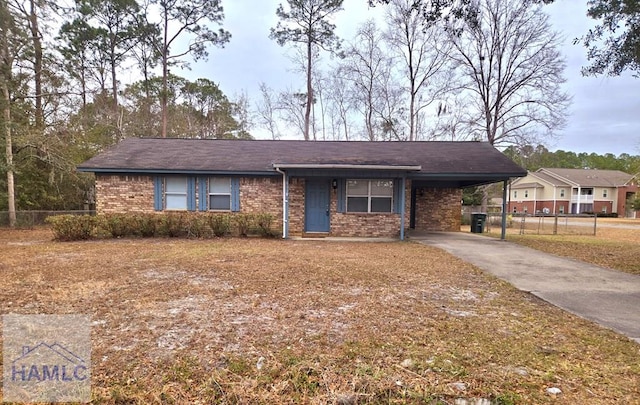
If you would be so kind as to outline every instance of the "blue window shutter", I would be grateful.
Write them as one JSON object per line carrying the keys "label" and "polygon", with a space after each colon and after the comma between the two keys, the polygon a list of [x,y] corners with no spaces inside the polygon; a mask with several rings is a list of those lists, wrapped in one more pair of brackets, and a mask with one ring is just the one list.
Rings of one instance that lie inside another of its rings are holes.
{"label": "blue window shutter", "polygon": [[198,180],[199,198],[198,202],[199,207],[199,211],[206,211],[207,209],[208,192],[207,185],[207,179],[201,176]]}
{"label": "blue window shutter", "polygon": [[154,209],[157,211],[162,211],[163,207],[163,177],[157,176],[154,179]]}
{"label": "blue window shutter", "polygon": [[190,211],[195,211],[196,209],[196,192],[195,188],[196,181],[195,177],[188,177],[187,180],[187,209]]}
{"label": "blue window shutter", "polygon": [[232,178],[231,181],[231,211],[235,212],[239,212],[240,210],[240,179],[238,178]]}
{"label": "blue window shutter", "polygon": [[338,179],[337,182],[337,212],[342,213],[346,212],[346,179]]}
{"label": "blue window shutter", "polygon": [[401,200],[402,198],[401,193],[403,192],[402,187],[402,180],[400,179],[394,179],[393,181],[394,193],[394,198],[393,196],[394,202],[394,210],[393,208],[394,213],[401,213],[402,208],[401,205]]}

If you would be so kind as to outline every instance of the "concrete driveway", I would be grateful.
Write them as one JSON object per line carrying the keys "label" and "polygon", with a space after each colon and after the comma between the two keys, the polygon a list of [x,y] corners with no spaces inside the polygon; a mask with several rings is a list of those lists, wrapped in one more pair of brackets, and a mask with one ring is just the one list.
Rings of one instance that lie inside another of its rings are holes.
{"label": "concrete driveway", "polygon": [[477,234],[443,232],[412,235],[411,240],[440,248],[481,269],[511,283],[518,289],[532,293],[548,302],[577,315],[620,333],[640,343],[640,276],[615,271],[578,261],[549,254],[501,240]]}

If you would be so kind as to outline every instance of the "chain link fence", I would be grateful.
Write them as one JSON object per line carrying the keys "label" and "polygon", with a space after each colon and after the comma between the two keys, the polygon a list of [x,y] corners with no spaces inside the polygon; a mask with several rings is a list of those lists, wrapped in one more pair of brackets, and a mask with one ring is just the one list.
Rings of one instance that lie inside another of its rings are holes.
{"label": "chain link fence", "polygon": [[[522,235],[529,234],[552,235],[564,234],[587,235],[596,235],[597,231],[598,219],[596,214],[561,214],[555,215],[535,214],[508,214],[506,224],[507,232],[513,234],[518,234]],[[502,213],[487,213],[485,225],[485,232],[500,232],[502,225]],[[466,226],[471,223],[471,219],[472,213],[462,213],[462,225]]]}
{"label": "chain link fence", "polygon": [[[33,211],[16,211],[16,227],[19,228],[28,228],[27,229],[46,224],[45,221],[47,217],[58,215],[95,215],[95,210],[80,210],[58,211],[39,211],[35,210]],[[0,227],[9,227],[9,211],[0,211]]]}

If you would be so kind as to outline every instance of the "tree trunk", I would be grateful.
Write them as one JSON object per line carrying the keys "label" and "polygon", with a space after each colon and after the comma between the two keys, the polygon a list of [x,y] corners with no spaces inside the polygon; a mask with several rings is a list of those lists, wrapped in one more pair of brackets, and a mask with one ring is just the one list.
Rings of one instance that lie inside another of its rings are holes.
{"label": "tree trunk", "polygon": [[416,126],[415,113],[415,101],[416,95],[413,88],[413,82],[412,84],[412,92],[410,98],[410,106],[409,110],[410,120],[410,126],[409,141],[414,141],[415,139]]}
{"label": "tree trunk", "polygon": [[166,139],[167,135],[167,127],[168,121],[167,117],[168,113],[167,109],[168,99],[168,59],[169,46],[168,43],[168,11],[166,6],[163,11],[164,15],[164,39],[162,51],[162,79],[161,102],[162,130],[161,136]]}
{"label": "tree trunk", "polygon": [[11,109],[10,94],[6,78],[2,78],[2,92],[4,100],[2,104],[3,108],[3,114],[5,138],[6,154],[7,180],[8,207],[9,219],[9,227],[16,227],[15,185],[14,181],[13,158],[11,124]]}
{"label": "tree trunk", "polygon": [[6,2],[0,0],[0,85],[2,93],[0,100],[0,105],[2,108],[2,113],[3,127],[5,139],[5,160],[7,176],[7,189],[8,201],[9,223],[9,227],[15,227],[16,223],[15,189],[14,178],[13,152],[12,148],[11,103],[10,91],[9,87],[12,80],[12,75],[13,55],[10,54],[9,47],[10,23]]}
{"label": "tree trunk", "polygon": [[113,52],[112,55],[112,59],[110,64],[111,69],[112,91],[113,102],[114,114],[117,114],[118,110],[118,99],[117,90],[118,92],[117,85],[117,77],[116,62],[113,57]]}
{"label": "tree trunk", "polygon": [[305,119],[304,126],[305,124],[304,138],[306,141],[310,140],[310,125],[311,105],[313,100],[312,77],[312,47],[311,38],[308,39],[307,46],[307,100],[305,110]]}
{"label": "tree trunk", "polygon": [[44,114],[42,104],[42,82],[43,54],[42,43],[39,28],[38,21],[36,0],[30,0],[29,28],[32,38],[34,50],[34,68],[35,102],[35,123],[38,130],[41,130],[44,126]]}

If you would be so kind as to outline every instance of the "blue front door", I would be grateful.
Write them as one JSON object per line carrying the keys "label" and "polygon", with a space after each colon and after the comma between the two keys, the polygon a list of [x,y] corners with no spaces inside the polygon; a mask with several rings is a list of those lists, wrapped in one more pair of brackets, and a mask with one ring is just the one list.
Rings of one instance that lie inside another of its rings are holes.
{"label": "blue front door", "polygon": [[330,198],[330,185],[328,180],[306,180],[305,199],[305,232],[329,232],[330,228],[330,218],[329,214]]}

